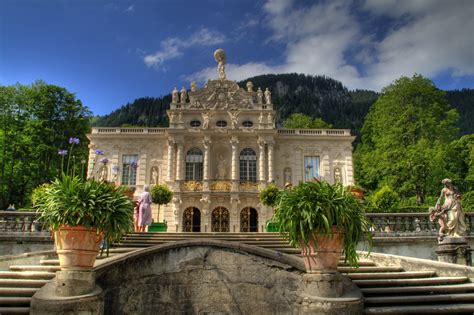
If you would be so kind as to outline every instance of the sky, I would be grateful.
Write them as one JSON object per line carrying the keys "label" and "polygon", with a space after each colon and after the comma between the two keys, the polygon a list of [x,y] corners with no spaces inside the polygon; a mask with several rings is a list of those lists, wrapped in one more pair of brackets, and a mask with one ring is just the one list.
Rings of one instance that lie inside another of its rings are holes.
{"label": "sky", "polygon": [[97,115],[106,114],[139,97],[158,97],[170,93],[173,88],[189,87],[194,79],[200,87],[209,79],[217,78],[216,64],[212,53],[218,48],[223,48],[227,55],[226,73],[228,79],[239,81],[255,75],[271,73],[304,73],[310,75],[325,75],[340,81],[350,89],[369,89],[378,91],[401,76],[411,76],[416,72],[429,78],[443,90],[474,88],[474,0],[334,0],[330,1],[274,0],[119,0],[0,0],[0,85],[29,84],[39,79],[68,89]]}

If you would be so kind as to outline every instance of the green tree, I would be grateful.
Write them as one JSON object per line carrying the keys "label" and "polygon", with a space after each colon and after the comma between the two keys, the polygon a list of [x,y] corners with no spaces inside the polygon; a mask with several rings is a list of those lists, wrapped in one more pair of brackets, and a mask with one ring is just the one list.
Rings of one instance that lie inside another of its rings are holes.
{"label": "green tree", "polygon": [[79,138],[80,144],[75,147],[70,163],[75,165],[77,175],[80,169],[80,160],[87,159],[88,148],[86,134],[89,130],[89,120],[90,112],[73,94],[61,87],[47,84],[42,81],[37,81],[31,85],[0,86],[1,127],[0,136],[0,210],[10,203],[14,203],[22,207],[29,203],[29,196],[33,188],[52,179],[60,174],[61,158],[58,154],[58,149],[68,149],[70,136]]}
{"label": "green tree", "polygon": [[327,123],[320,118],[316,118],[314,119],[304,114],[300,113],[294,113],[284,121],[284,128],[293,129],[328,129],[332,128],[332,125]]}
{"label": "green tree", "polygon": [[438,183],[444,174],[441,168],[444,149],[455,137],[457,130],[456,123],[459,117],[458,112],[448,104],[444,92],[436,88],[431,81],[417,74],[412,77],[402,77],[383,89],[381,95],[371,108],[364,122],[362,130],[362,142],[357,148],[355,156],[356,175],[358,183],[370,190],[374,190],[386,184],[394,188],[402,197],[416,195],[418,204],[422,204],[427,193],[434,193],[430,187],[431,183]]}

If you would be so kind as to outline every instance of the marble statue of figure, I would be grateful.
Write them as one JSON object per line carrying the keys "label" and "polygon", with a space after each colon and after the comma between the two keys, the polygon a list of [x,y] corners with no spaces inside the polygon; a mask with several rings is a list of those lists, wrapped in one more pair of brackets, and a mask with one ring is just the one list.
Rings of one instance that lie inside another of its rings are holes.
{"label": "marble statue of figure", "polygon": [[210,120],[210,115],[211,117],[210,113],[206,112],[201,114],[203,119],[203,129],[208,129]]}
{"label": "marble statue of figure", "polygon": [[260,90],[260,86],[257,91],[257,103],[259,104],[263,104],[263,93],[261,89]]}
{"label": "marble statue of figure", "polygon": [[429,209],[430,214],[429,216],[431,221],[439,220],[440,228],[438,234],[438,240],[442,241],[445,236],[454,237],[461,237],[465,234],[466,230],[465,215],[461,205],[461,195],[450,179],[446,179],[441,180],[444,187],[441,191],[440,195],[435,206]]}
{"label": "marble statue of figure", "polygon": [[225,51],[222,49],[217,49],[214,53],[214,57],[215,59],[218,63],[218,71],[219,79],[224,80],[226,79],[225,69],[226,57]]}
{"label": "marble statue of figure", "polygon": [[175,120],[176,116],[174,112],[171,112],[169,115],[169,123],[175,123]]}
{"label": "marble statue of figure", "polygon": [[288,167],[284,169],[284,182],[286,186],[286,184],[290,184],[292,183],[292,179],[291,168]]}
{"label": "marble statue of figure", "polygon": [[234,112],[228,112],[230,117],[231,123],[231,128],[234,129],[237,127],[238,123],[238,116],[240,112],[238,111]]}
{"label": "marble statue of figure", "polygon": [[338,167],[337,166],[334,170],[334,182],[337,183],[341,183],[342,181],[342,176],[341,169]]}
{"label": "marble statue of figure", "polygon": [[185,88],[183,87],[185,86],[183,86],[180,92],[180,101],[181,103],[185,103],[187,99],[187,93]]}
{"label": "marble statue of figure", "polygon": [[151,177],[150,184],[154,185],[158,184],[158,170],[156,166],[154,166],[153,168],[152,166],[151,173]]}
{"label": "marble statue of figure", "polygon": [[175,87],[172,92],[172,103],[177,103],[179,102],[178,97],[178,91],[176,87]]}
{"label": "marble statue of figure", "polygon": [[258,119],[259,124],[263,124],[264,116],[263,112],[262,114],[261,112],[260,115]]}
{"label": "marble statue of figure", "polygon": [[192,81],[191,84],[191,92],[195,92],[197,90],[197,86],[195,81]]}
{"label": "marble statue of figure", "polygon": [[226,161],[223,155],[221,153],[218,158],[218,166],[217,164],[218,174],[217,179],[222,180],[224,180],[226,175],[226,167],[225,163]]}
{"label": "marble statue of figure", "polygon": [[271,93],[269,89],[267,87],[264,93],[265,97],[265,103],[267,104],[271,104]]}
{"label": "marble statue of figure", "polygon": [[108,177],[108,173],[107,168],[104,164],[104,167],[103,165],[100,171],[99,179],[102,181],[107,181]]}
{"label": "marble statue of figure", "polygon": [[183,123],[183,121],[182,112],[179,112],[178,117],[178,123]]}
{"label": "marble statue of figure", "polygon": [[268,113],[267,118],[267,122],[269,125],[273,125],[273,118],[274,118],[272,113]]}

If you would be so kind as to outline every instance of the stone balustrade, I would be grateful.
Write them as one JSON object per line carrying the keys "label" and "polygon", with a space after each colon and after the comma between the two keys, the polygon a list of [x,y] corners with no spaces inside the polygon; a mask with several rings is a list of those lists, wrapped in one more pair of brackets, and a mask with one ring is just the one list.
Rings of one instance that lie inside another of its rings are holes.
{"label": "stone balustrade", "polygon": [[278,129],[278,131],[277,131],[279,135],[290,136],[294,135],[313,136],[351,136],[350,131],[349,129]]}
{"label": "stone balustrade", "polygon": [[13,211],[0,211],[0,232],[39,232],[44,231],[49,229],[44,223],[39,222],[39,214],[35,212]]}
{"label": "stone balustrade", "polygon": [[[405,237],[410,236],[431,236],[435,237],[438,234],[439,226],[438,222],[430,222],[428,212],[425,213],[368,213],[367,216],[370,221],[373,225],[373,235],[376,237],[388,237],[401,236]],[[468,229],[468,235],[474,234],[474,213],[466,213],[466,222]]]}
{"label": "stone balustrade", "polygon": [[164,135],[167,129],[168,128],[117,128],[97,127],[93,127],[91,133],[92,134],[159,134]]}

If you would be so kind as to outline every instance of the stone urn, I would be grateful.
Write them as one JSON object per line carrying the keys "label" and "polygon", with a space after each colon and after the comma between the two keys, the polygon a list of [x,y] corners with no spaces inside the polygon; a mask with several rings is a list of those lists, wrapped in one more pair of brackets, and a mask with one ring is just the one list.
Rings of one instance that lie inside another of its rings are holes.
{"label": "stone urn", "polygon": [[333,233],[331,234],[314,234],[307,244],[300,242],[300,247],[307,273],[327,273],[336,272],[337,270],[338,263],[340,259],[342,251],[344,235],[337,227],[332,227]]}
{"label": "stone urn", "polygon": [[103,238],[102,234],[97,232],[97,229],[93,228],[88,228],[84,226],[69,226],[63,225],[59,227],[59,229],[54,231],[54,238],[56,250],[59,258],[60,266],[62,270],[84,270],[91,269],[94,265],[95,261],[100,249],[100,244]]}

